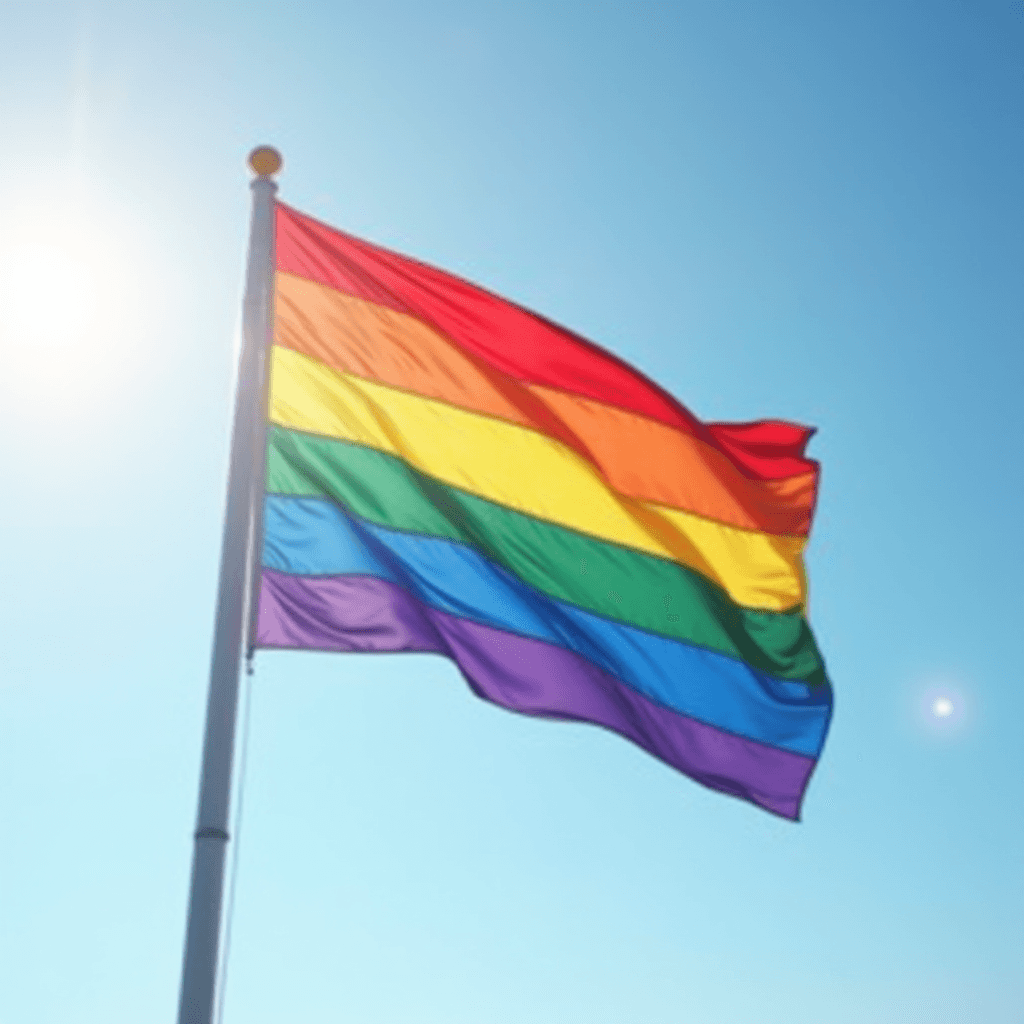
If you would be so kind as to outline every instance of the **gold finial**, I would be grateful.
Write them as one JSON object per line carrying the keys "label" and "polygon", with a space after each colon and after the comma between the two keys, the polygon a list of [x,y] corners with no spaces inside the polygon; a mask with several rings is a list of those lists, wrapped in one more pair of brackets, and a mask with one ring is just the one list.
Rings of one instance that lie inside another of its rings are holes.
{"label": "gold finial", "polygon": [[248,163],[253,172],[259,177],[266,178],[275,175],[281,168],[283,161],[279,152],[271,146],[259,146],[252,151],[248,158]]}

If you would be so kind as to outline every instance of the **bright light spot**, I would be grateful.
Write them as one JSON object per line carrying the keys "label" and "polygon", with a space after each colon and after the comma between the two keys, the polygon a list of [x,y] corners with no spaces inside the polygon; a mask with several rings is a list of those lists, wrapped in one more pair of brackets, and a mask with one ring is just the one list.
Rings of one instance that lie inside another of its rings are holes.
{"label": "bright light spot", "polygon": [[938,739],[950,740],[970,730],[975,716],[975,702],[973,693],[963,682],[946,670],[936,674],[919,688],[915,699],[916,709],[915,718],[922,731]]}
{"label": "bright light spot", "polygon": [[0,303],[7,343],[13,348],[30,349],[39,358],[58,356],[64,350],[96,342],[104,288],[100,267],[102,254],[93,254],[83,238],[42,233],[36,237],[20,239],[21,245],[6,247],[5,258],[0,269]]}
{"label": "bright light spot", "polygon": [[66,426],[69,417],[91,419],[113,406],[111,400],[124,391],[140,341],[140,310],[144,308],[146,267],[130,226],[66,188],[53,194],[8,196],[0,210],[0,350],[4,370],[0,394],[9,415]]}

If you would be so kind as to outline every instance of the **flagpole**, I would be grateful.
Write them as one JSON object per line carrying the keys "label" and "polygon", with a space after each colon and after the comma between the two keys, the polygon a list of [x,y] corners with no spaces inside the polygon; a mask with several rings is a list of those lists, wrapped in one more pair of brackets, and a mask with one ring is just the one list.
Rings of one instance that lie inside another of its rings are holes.
{"label": "flagpole", "polygon": [[265,446],[265,355],[272,340],[273,312],[274,175],[281,167],[281,155],[269,147],[259,147],[250,154],[252,209],[241,348],[239,358],[225,516],[203,754],[178,1020],[179,1024],[213,1024],[219,948],[240,671],[250,618],[256,614],[251,604],[255,551],[259,540],[254,521],[263,499],[254,486],[263,473],[255,471]]}

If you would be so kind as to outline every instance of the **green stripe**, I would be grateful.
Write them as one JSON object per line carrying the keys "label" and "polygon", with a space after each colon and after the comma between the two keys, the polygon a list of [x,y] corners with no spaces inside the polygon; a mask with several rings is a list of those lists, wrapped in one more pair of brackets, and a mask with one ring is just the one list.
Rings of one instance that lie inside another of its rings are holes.
{"label": "green stripe", "polygon": [[371,522],[387,527],[466,543],[543,593],[620,622],[713,650],[741,660],[776,677],[825,683],[824,665],[805,620],[800,612],[776,613],[739,607],[720,589],[700,575],[673,562],[611,544],[533,518],[443,484],[413,470],[396,457],[339,440],[318,437],[274,426],[268,436],[267,491],[275,494],[329,498]]}

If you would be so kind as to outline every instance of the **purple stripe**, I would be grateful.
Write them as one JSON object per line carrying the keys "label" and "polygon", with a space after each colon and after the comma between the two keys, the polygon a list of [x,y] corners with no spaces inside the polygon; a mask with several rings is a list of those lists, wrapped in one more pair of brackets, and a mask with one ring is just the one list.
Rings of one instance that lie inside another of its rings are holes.
{"label": "purple stripe", "polygon": [[712,789],[735,795],[794,821],[815,762],[809,758],[727,733],[657,705],[578,655],[547,643],[483,625],[422,605],[399,586],[373,577],[301,577],[263,569],[258,618],[258,646],[357,652],[425,652],[442,654],[455,660],[476,695],[511,710],[535,716],[590,722],[617,732],[665,762]]}

